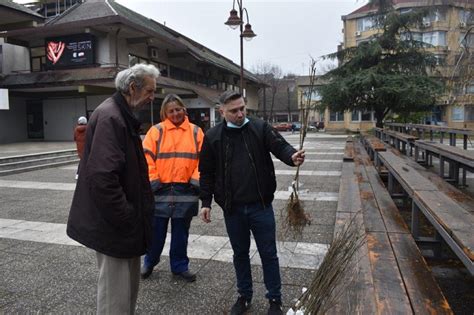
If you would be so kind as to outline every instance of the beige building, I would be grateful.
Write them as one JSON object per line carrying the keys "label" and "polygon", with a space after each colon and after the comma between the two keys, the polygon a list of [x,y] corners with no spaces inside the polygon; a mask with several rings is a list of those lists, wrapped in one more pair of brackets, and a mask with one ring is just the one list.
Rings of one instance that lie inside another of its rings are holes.
{"label": "beige building", "polygon": [[[451,127],[466,128],[474,128],[474,58],[473,54],[474,44],[474,1],[470,0],[435,1],[393,0],[394,8],[402,14],[417,8],[422,8],[428,5],[436,10],[423,18],[422,28],[411,30],[416,38],[430,45],[427,49],[435,54],[439,64],[438,69],[442,76],[447,79],[453,78],[457,84],[445,96],[440,99],[431,116],[426,119],[426,123],[444,124]],[[373,17],[377,11],[377,7],[366,5],[341,18],[344,24],[343,30],[344,34],[343,48],[354,47],[367,40],[381,30],[376,29]],[[375,125],[375,121],[369,121],[371,113],[360,113],[330,114],[327,125],[328,129],[339,127],[352,130],[359,130],[369,129]],[[470,48],[471,54],[466,53]],[[464,44],[468,49],[463,49]]]}
{"label": "beige building", "polygon": [[325,129],[329,131],[334,131],[349,130],[354,131],[367,130],[373,128],[375,125],[375,119],[372,112],[364,112],[360,111],[348,112],[338,112],[330,111],[328,108],[324,109],[319,108],[321,97],[316,88],[327,83],[318,76],[314,83],[315,87],[310,96],[311,89],[309,76],[299,76],[297,79],[297,88],[298,106],[300,110],[309,106],[310,110],[308,117],[309,123],[324,122]]}

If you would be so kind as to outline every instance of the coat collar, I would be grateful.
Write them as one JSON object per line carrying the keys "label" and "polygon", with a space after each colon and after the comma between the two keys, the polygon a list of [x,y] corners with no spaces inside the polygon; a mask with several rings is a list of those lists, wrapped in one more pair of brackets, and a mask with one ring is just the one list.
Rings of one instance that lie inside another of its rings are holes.
{"label": "coat collar", "polygon": [[169,130],[176,129],[181,129],[185,131],[190,129],[190,123],[188,117],[189,116],[185,116],[184,122],[179,126],[177,127],[168,119],[166,119],[162,122],[165,128]]}
{"label": "coat collar", "polygon": [[114,92],[113,98],[120,109],[121,112],[123,116],[130,124],[133,129],[133,131],[138,132],[140,127],[140,123],[138,119],[134,116],[125,98],[120,92],[116,92],[115,94]]}

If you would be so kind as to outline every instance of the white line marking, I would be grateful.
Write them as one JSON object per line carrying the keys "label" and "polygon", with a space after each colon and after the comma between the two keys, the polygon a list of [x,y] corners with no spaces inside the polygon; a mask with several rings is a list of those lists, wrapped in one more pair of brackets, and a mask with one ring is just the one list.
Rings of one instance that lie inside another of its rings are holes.
{"label": "white line marking", "polygon": [[25,181],[2,180],[0,180],[0,187],[9,188],[35,189],[57,190],[66,191],[74,191],[76,184],[66,183],[41,182]]}
{"label": "white line marking", "polygon": [[[0,219],[0,238],[37,242],[52,244],[76,246],[83,246],[71,239],[66,234],[66,224],[27,221],[21,220]],[[308,269],[317,269],[320,263],[327,252],[328,245],[316,243],[288,242],[277,242],[280,265],[282,268],[286,267]],[[188,255],[190,258],[203,259],[208,259],[226,262],[232,262],[233,258],[233,254],[228,237],[218,236],[203,236],[193,234],[189,235]],[[252,258],[251,263],[257,265],[261,264],[253,238],[250,247],[250,253]],[[168,256],[171,236],[168,232],[163,255]]]}
{"label": "white line marking", "polygon": [[[341,171],[311,171],[301,170],[300,169],[299,174],[303,176],[341,176]],[[296,171],[297,170],[275,170],[275,174],[278,175],[294,175]]]}
{"label": "white line marking", "polygon": [[[305,159],[304,163],[340,163],[344,162],[342,160],[318,159]],[[272,159],[273,162],[277,162],[284,163],[280,161],[281,160],[276,159]]]}
{"label": "white line marking", "polygon": [[[321,192],[309,193],[304,191],[300,191],[299,194],[299,198],[304,201],[338,201],[338,197],[339,193],[327,192]],[[276,191],[275,194],[275,199],[280,200],[286,200],[290,197],[291,191]]]}

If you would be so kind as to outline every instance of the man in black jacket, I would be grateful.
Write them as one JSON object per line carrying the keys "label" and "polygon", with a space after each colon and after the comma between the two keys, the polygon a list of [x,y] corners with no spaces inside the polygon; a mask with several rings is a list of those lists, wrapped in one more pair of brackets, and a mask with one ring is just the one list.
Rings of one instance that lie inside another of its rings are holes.
{"label": "man in black jacket", "polygon": [[151,243],[151,226],[153,211],[153,196],[148,178],[148,167],[145,159],[139,134],[140,124],[131,111],[153,101],[156,85],[156,80],[159,74],[158,70],[152,65],[137,65],[118,73],[115,82],[117,92],[97,107],[90,119],[86,135],[86,143],[79,176],[70,211],[67,227],[67,236],[96,251],[99,270],[97,301],[97,314],[134,314],[140,280],[140,257]]}
{"label": "man in black jacket", "polygon": [[281,284],[275,236],[275,221],[272,204],[276,187],[275,172],[270,152],[286,164],[292,166],[301,165],[304,161],[304,151],[297,151],[274,129],[267,123],[261,120],[246,118],[245,100],[238,92],[228,91],[220,96],[220,111],[224,118],[224,122],[212,128],[206,133],[201,151],[199,164],[202,207],[200,216],[204,222],[210,223],[212,197],[222,207],[227,231],[234,252],[233,261],[236,273],[239,297],[231,310],[231,314],[243,314],[249,309],[253,292],[249,252],[251,231],[253,235],[262,261],[265,285],[268,291],[266,295],[270,303],[268,314],[282,314],[281,305]]}

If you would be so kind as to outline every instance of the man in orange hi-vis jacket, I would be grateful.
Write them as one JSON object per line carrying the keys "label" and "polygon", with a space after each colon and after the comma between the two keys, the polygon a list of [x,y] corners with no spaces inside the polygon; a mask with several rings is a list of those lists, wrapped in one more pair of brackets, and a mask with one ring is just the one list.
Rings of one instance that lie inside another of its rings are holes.
{"label": "man in orange hi-vis jacket", "polygon": [[153,226],[153,237],[152,246],[147,251],[141,271],[142,279],[148,278],[159,261],[165,243],[169,220],[171,217],[171,226],[170,266],[172,273],[189,282],[195,281],[196,277],[188,268],[189,262],[187,255],[187,248],[190,224],[193,216],[197,216],[198,210],[199,182],[199,174],[198,169],[199,155],[204,135],[199,127],[189,122],[184,103],[177,95],[169,94],[165,98],[162,104],[160,114],[162,122],[150,128],[143,141],[143,146],[149,169],[149,176],[155,200],[155,208]]}

